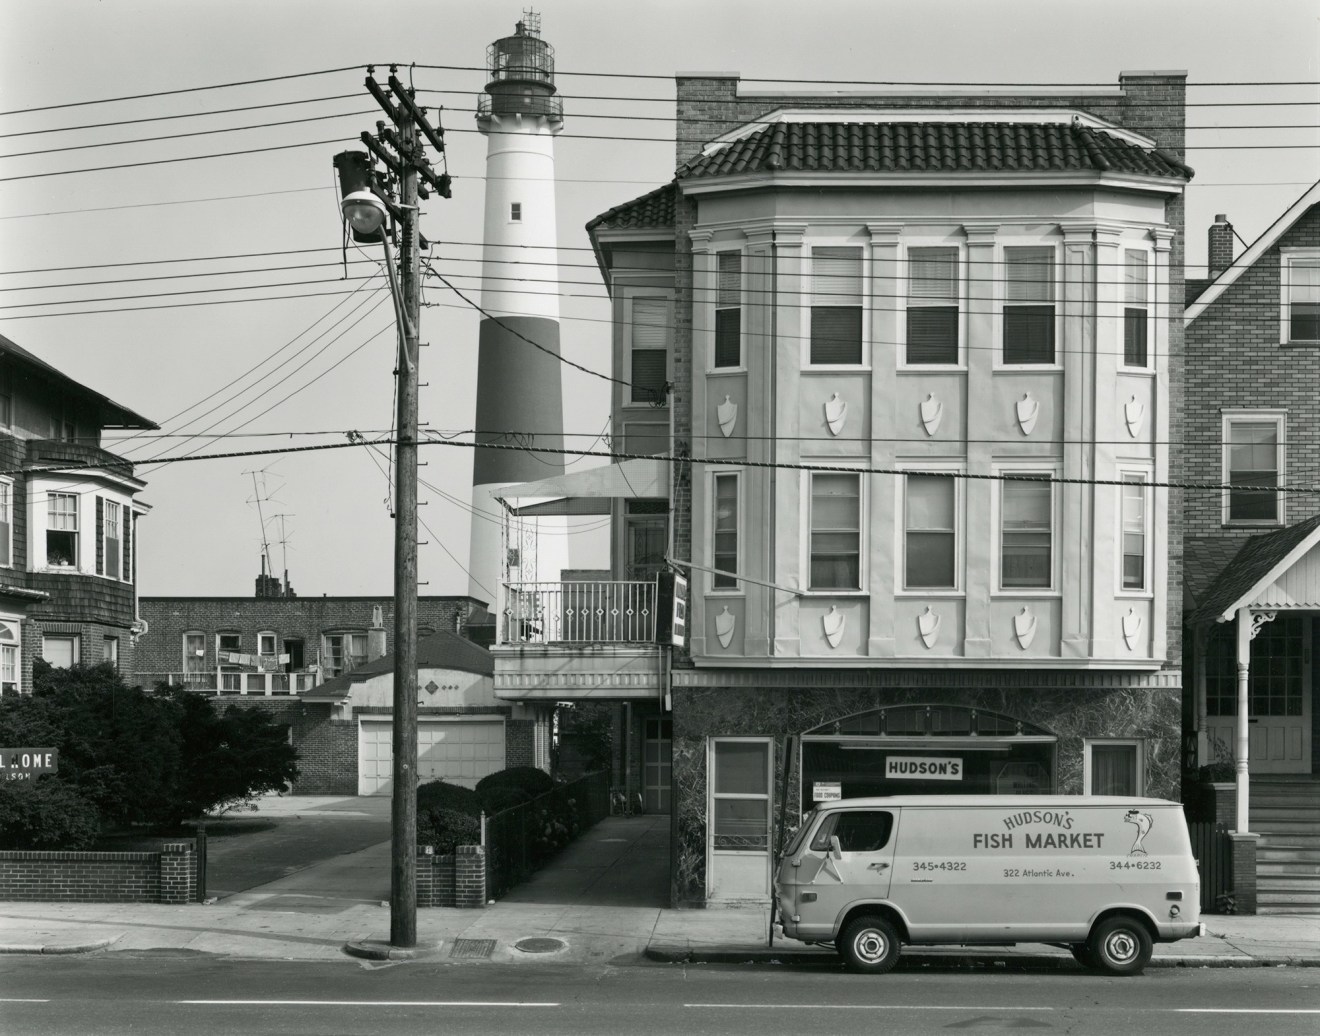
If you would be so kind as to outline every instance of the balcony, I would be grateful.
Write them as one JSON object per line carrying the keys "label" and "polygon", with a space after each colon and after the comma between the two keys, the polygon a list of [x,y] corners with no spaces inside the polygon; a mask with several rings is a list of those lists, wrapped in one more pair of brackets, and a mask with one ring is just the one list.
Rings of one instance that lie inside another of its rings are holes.
{"label": "balcony", "polygon": [[184,672],[138,672],[134,678],[141,686],[149,688],[163,682],[207,694],[273,696],[296,695],[310,690],[323,680],[319,671],[309,670],[290,673],[239,671],[218,668],[213,670]]}
{"label": "balcony", "polygon": [[522,92],[492,94],[484,92],[476,96],[478,120],[487,119],[493,116],[542,116],[553,122],[563,122],[563,98],[557,95],[538,93],[526,94]]}
{"label": "balcony", "polygon": [[656,645],[657,588],[654,581],[577,581],[573,582],[505,584],[499,638],[493,649],[496,696],[506,700],[653,700],[661,693],[659,654]]}

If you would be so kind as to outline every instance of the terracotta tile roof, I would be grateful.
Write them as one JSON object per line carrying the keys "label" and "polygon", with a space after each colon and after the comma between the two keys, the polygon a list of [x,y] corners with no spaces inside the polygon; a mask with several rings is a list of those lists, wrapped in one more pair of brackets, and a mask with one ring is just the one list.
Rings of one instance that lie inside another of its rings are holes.
{"label": "terracotta tile roof", "polygon": [[1262,578],[1320,526],[1320,514],[1306,520],[1279,530],[1249,538],[1201,597],[1198,608],[1191,617],[1192,622],[1211,622],[1243,596]]}
{"label": "terracotta tile roof", "polygon": [[628,202],[612,208],[590,220],[586,225],[588,233],[600,229],[667,228],[674,226],[677,187],[674,181]]}
{"label": "terracotta tile roof", "polygon": [[768,171],[887,173],[896,172],[962,173],[1085,171],[1124,173],[1189,179],[1193,170],[1159,149],[1146,149],[1085,125],[1058,123],[961,122],[783,122],[769,125],[710,154],[697,157],[678,172],[681,179],[689,179]]}

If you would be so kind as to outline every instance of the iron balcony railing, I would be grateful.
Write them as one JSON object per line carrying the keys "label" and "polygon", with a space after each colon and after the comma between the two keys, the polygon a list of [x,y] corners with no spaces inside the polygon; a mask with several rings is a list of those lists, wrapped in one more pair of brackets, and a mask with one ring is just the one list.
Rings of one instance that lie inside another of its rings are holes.
{"label": "iron balcony railing", "polygon": [[552,121],[563,120],[563,98],[557,95],[547,95],[533,92],[501,93],[494,95],[484,92],[477,95],[477,118],[487,118],[493,115],[515,115],[544,116]]}
{"label": "iron balcony railing", "polygon": [[657,587],[655,582],[627,581],[576,581],[553,583],[507,583],[502,643],[654,643],[656,632]]}
{"label": "iron balcony railing", "polygon": [[161,682],[176,686],[182,686],[202,693],[254,695],[290,695],[309,691],[323,679],[318,671],[300,671],[291,673],[239,671],[218,668],[202,671],[176,672],[140,672],[136,674],[137,682],[144,687],[152,687]]}

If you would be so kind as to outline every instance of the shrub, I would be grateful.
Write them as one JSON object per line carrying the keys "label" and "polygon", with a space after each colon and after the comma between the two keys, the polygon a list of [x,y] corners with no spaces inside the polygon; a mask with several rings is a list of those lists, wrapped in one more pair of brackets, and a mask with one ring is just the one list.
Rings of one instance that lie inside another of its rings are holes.
{"label": "shrub", "polygon": [[532,797],[522,788],[510,785],[506,786],[499,784],[482,789],[479,785],[478,792],[483,810],[489,815],[494,815],[529,801]]}
{"label": "shrub", "polygon": [[507,768],[488,775],[480,780],[476,787],[479,794],[496,787],[512,787],[524,790],[529,798],[534,798],[551,790],[555,785],[553,778],[544,771],[535,767],[521,766]]}
{"label": "shrub", "polygon": [[457,845],[472,845],[480,843],[480,821],[478,817],[458,810],[446,808],[434,808],[419,812],[417,823],[417,844],[422,845],[432,845],[437,854],[453,853]]}
{"label": "shrub", "polygon": [[70,785],[53,777],[45,777],[32,781],[7,781],[0,785],[0,850],[84,850],[94,844],[100,832],[101,818],[97,807]]}
{"label": "shrub", "polygon": [[482,808],[476,790],[442,781],[432,781],[417,786],[417,805],[419,816],[422,812],[437,809],[447,809],[478,816]]}

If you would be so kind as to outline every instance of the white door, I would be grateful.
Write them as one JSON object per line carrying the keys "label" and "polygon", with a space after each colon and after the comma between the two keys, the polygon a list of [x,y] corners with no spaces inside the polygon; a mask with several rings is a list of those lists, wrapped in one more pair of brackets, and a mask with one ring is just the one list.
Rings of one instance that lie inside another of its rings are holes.
{"label": "white door", "polygon": [[766,902],[770,888],[770,824],[772,744],[769,739],[717,739],[712,742],[709,815],[707,897],[710,902],[734,903]]}
{"label": "white door", "polygon": [[[503,721],[476,720],[472,721],[444,720],[436,722],[420,721],[418,727],[418,781],[442,780],[472,788],[482,777],[505,768],[505,739]],[[364,720],[359,725],[359,771],[358,794],[363,795],[387,795],[392,793],[393,762],[392,747],[392,723],[388,720]]]}

